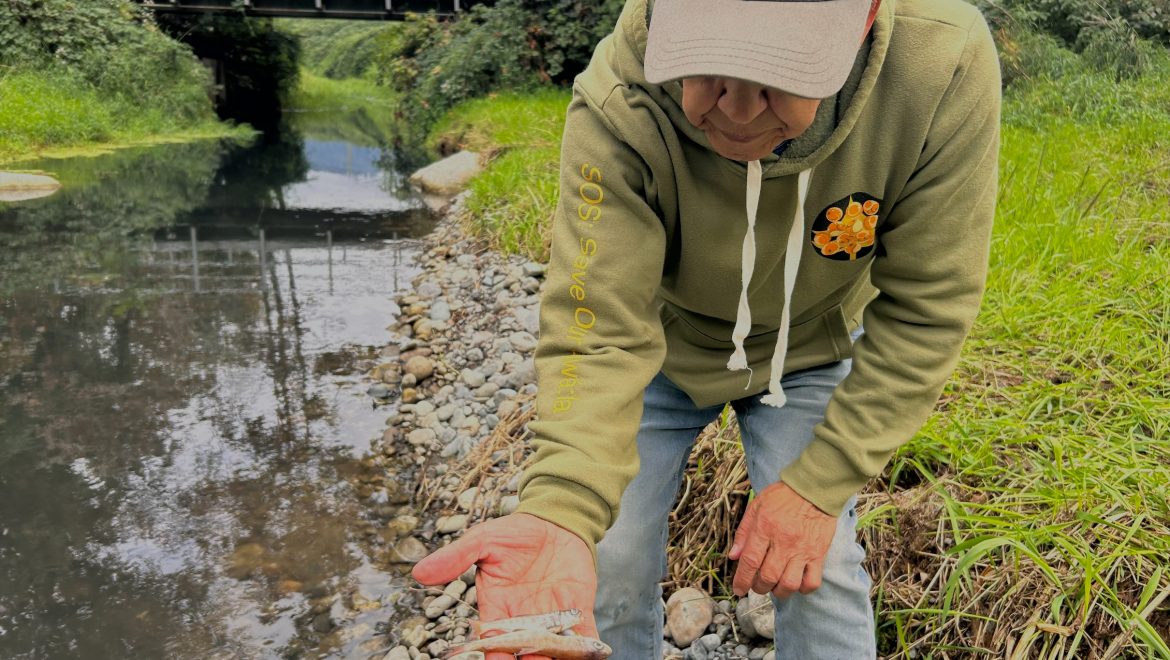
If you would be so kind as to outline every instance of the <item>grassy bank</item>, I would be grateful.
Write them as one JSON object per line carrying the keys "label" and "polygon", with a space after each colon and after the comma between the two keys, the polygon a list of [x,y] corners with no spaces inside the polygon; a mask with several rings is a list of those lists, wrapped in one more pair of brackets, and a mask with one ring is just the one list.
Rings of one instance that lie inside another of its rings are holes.
{"label": "grassy bank", "polygon": [[[367,79],[351,78],[338,80],[321,76],[302,68],[298,86],[289,100],[289,110],[298,114],[297,125],[319,139],[338,139],[368,146],[382,146],[395,134],[395,116],[396,94],[387,88],[375,84]],[[337,122],[338,111],[354,117],[354,121]]]}
{"label": "grassy bank", "polygon": [[[1012,90],[1005,105],[1000,196],[986,300],[957,370],[927,425],[898,454],[864,498],[862,519],[875,581],[882,652],[893,657],[1170,657],[1170,512],[1165,489],[1170,480],[1170,252],[1170,98],[1159,73],[1120,83],[1098,74],[1035,80]],[[548,219],[556,197],[558,143],[567,93],[551,91],[538,96],[502,95],[461,106],[437,129],[432,139],[501,153],[473,183],[467,223],[496,247],[544,258]],[[743,471],[733,423],[710,432],[689,472],[692,511],[718,504],[693,495],[724,491],[703,484],[737,484]],[[724,578],[722,530],[675,530],[674,543],[687,543],[687,561],[671,561],[676,582],[703,582],[717,591]],[[702,516],[680,515],[681,519],[721,520],[706,508]],[[739,504],[732,497],[723,520],[734,519]]]}
{"label": "grassy bank", "polygon": [[57,156],[88,153],[123,146],[147,144],[151,142],[244,134],[250,130],[221,123],[209,112],[201,118],[177,117],[156,108],[136,106],[122,99],[105,95],[65,70],[10,72],[0,76],[0,144],[0,163],[29,159],[39,156]]}
{"label": "grassy bank", "polygon": [[456,148],[495,153],[491,163],[469,186],[471,195],[467,203],[467,221],[472,231],[505,252],[525,254],[542,261],[547,259],[547,242],[552,210],[557,199],[560,141],[569,92],[558,89],[546,89],[530,93],[508,92],[461,104],[435,126],[428,141],[433,148]]}

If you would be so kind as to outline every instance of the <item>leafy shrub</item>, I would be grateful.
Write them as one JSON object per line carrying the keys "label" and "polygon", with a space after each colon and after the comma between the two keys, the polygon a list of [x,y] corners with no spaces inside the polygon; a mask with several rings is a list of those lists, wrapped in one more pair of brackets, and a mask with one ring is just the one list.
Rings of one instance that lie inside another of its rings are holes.
{"label": "leafy shrub", "polygon": [[584,68],[597,42],[612,30],[624,0],[604,0],[598,4],[574,0],[501,0],[492,6],[478,5],[456,21],[442,23],[431,17],[415,17],[397,30],[381,35],[376,67],[377,79],[403,93],[402,114],[408,125],[421,133],[443,113],[461,101],[503,89],[524,89],[544,83],[566,83]]}
{"label": "leafy shrub", "polygon": [[[1170,3],[1166,0],[975,0],[996,29],[1002,53],[1005,58],[1005,82],[1033,75],[1063,75],[1070,72],[1070,61],[1065,50],[1084,55],[1083,63],[1093,70],[1110,73],[1116,79],[1134,79],[1151,71],[1161,47],[1170,46]],[[1032,33],[1043,35],[1037,39]]]}
{"label": "leafy shrub", "polygon": [[104,97],[132,108],[149,108],[182,123],[210,116],[211,105],[206,92],[209,83],[207,74],[189,49],[161,34],[148,12],[129,0],[7,0],[0,4],[0,62],[18,71],[69,71]]}
{"label": "leafy shrub", "polygon": [[398,23],[379,23],[367,21],[276,19],[275,24],[278,29],[297,37],[301,47],[301,66],[314,73],[331,79],[360,78],[373,77],[372,66],[385,33],[398,30]]}
{"label": "leafy shrub", "polygon": [[216,59],[223,64],[225,102],[220,109],[224,116],[254,123],[267,123],[279,116],[281,109],[296,87],[299,71],[300,45],[295,37],[278,29],[271,19],[247,18],[242,14],[208,15],[164,14],[157,18],[160,28],[190,46],[198,56]]}

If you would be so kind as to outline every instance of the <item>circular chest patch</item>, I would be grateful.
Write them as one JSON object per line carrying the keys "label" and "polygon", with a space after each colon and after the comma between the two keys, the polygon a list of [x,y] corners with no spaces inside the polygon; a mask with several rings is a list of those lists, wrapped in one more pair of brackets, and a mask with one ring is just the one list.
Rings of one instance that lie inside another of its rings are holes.
{"label": "circular chest patch", "polygon": [[810,238],[818,254],[831,259],[844,261],[853,260],[866,256],[873,250],[876,238],[876,226],[878,222],[881,200],[865,193],[858,192],[827,207],[814,220]]}

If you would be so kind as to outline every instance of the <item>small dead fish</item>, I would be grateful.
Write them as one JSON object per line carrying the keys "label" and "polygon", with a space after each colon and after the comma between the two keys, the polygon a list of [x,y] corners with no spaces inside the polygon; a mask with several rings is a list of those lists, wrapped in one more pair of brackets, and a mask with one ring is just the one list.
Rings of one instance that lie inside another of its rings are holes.
{"label": "small dead fish", "polygon": [[526,630],[546,631],[554,633],[558,633],[570,629],[581,621],[581,611],[577,609],[569,609],[542,614],[522,616],[488,622],[472,621],[471,626],[473,632],[476,637],[482,637],[483,633],[492,631],[507,632]]}
{"label": "small dead fish", "polygon": [[562,660],[604,660],[612,654],[612,649],[599,640],[582,636],[565,636],[541,630],[522,630],[470,642],[451,647],[441,658],[446,660],[462,653],[473,651],[509,653],[515,655],[538,654]]}

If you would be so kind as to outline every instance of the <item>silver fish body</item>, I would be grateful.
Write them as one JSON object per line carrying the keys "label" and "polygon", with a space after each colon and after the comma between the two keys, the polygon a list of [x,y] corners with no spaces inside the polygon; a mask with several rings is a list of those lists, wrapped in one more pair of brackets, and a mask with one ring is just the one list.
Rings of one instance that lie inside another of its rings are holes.
{"label": "silver fish body", "polygon": [[577,609],[567,609],[543,614],[522,616],[486,622],[472,621],[471,626],[476,637],[481,637],[484,632],[510,632],[524,630],[534,630],[558,633],[568,630],[579,623],[581,619],[581,611]]}
{"label": "silver fish body", "polygon": [[460,654],[472,651],[509,653],[515,655],[538,654],[562,660],[604,660],[612,654],[612,649],[599,640],[590,637],[560,635],[544,630],[525,629],[469,642],[452,647],[441,657],[446,660]]}

